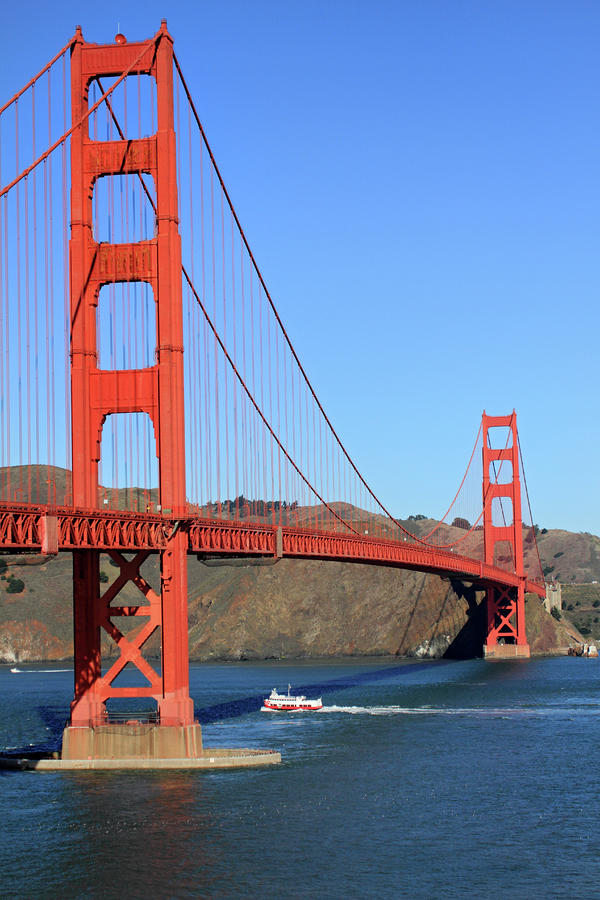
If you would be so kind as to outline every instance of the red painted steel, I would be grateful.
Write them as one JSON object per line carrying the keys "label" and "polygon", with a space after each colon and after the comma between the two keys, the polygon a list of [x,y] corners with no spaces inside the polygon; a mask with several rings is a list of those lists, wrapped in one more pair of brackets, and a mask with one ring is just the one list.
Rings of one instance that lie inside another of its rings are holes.
{"label": "red painted steel", "polygon": [[42,509],[9,508],[5,504],[0,510],[0,547],[9,550],[42,550],[42,524],[44,519],[57,518],[58,550],[96,549],[102,551],[163,551],[177,531],[187,535],[187,552],[201,555],[230,556],[267,556],[347,561],[421,570],[443,575],[453,574],[487,587],[494,585],[500,590],[517,588],[523,583],[524,590],[545,597],[544,583],[523,578],[514,572],[456,553],[427,546],[334,532],[325,532],[260,524],[191,518],[171,519],[139,513],[91,511],[87,513],[66,508]]}
{"label": "red painted steel", "polygon": [[[527,646],[524,609],[526,582],[523,553],[523,531],[521,505],[520,466],[516,414],[514,410],[510,416],[489,416],[483,413],[483,492],[484,558],[486,564],[493,566],[501,543],[509,547],[516,583],[511,587],[501,583],[489,584],[487,588],[487,626],[486,647],[495,647],[498,643],[517,644],[523,647]],[[489,430],[493,428],[507,429],[506,445],[502,448],[491,448]],[[510,520],[506,521],[507,511],[501,500],[509,501],[511,508],[509,512]],[[511,471],[509,481],[502,473],[510,463]],[[495,523],[494,519],[500,512],[503,520],[501,525]],[[494,500],[500,501],[496,506]]]}
{"label": "red painted steel", "polygon": [[[173,100],[173,43],[164,22],[154,39],[141,43],[87,44],[78,29],[71,53],[71,95],[73,130],[71,141],[71,238],[70,243],[72,444],[73,450],[73,506],[91,510],[99,504],[98,473],[103,425],[109,414],[143,412],[151,416],[157,441],[161,509],[176,517],[186,511],[181,270]],[[158,702],[162,723],[184,725],[193,723],[193,707],[188,686],[186,532],[151,537],[147,522],[141,526],[141,542],[158,541],[161,557],[161,595],[152,595],[150,622],[130,641],[112,624],[114,595],[129,581],[145,586],[139,570],[145,556],[139,554],[131,564],[120,555],[114,557],[121,570],[115,589],[99,595],[99,549],[107,539],[115,547],[136,547],[136,537],[125,527],[117,538],[109,521],[75,516],[67,526],[74,548],[75,694],[71,714],[72,725],[83,725],[102,717],[107,699],[118,696],[153,696]],[[145,281],[153,288],[156,309],[157,363],[144,369],[111,371],[98,369],[96,315],[100,290],[104,284]],[[92,78],[124,74],[148,74],[156,80],[157,132],[144,139],[99,142],[89,138],[88,93]],[[152,240],[121,244],[97,243],[93,235],[92,196],[98,178],[116,174],[150,174],[156,187],[156,232]],[[162,633],[161,677],[151,675],[142,651],[147,638],[160,626]],[[132,663],[149,679],[150,688],[114,688],[112,682],[127,663]],[[120,651],[119,663],[102,677],[100,639],[102,629],[112,636]]]}

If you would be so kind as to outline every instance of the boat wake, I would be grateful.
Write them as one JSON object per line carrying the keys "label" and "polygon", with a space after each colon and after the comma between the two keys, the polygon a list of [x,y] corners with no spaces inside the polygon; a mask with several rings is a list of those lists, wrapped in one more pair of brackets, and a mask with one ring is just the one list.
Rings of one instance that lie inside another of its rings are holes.
{"label": "boat wake", "polygon": [[[505,708],[464,708],[432,707],[428,706],[418,707],[384,706],[333,706],[323,706],[319,713],[335,713],[355,715],[386,716],[402,715],[407,716],[452,716],[498,718],[529,717],[536,717],[552,715],[572,715],[584,711],[568,707],[529,708],[525,707]],[[591,710],[587,709],[586,714]]]}
{"label": "boat wake", "polygon": [[71,672],[72,669],[63,668],[59,669],[26,669],[24,670],[17,667],[12,667],[10,670],[11,673],[16,674],[37,674],[48,673]]}
{"label": "boat wake", "polygon": [[397,715],[449,715],[487,712],[486,710],[446,708],[422,707],[413,708],[397,706],[343,706],[333,705],[331,706],[324,706],[320,712],[325,713],[341,713],[355,715],[370,715],[374,716]]}
{"label": "boat wake", "polygon": [[[400,715],[487,715],[508,715],[512,713],[526,712],[525,710],[489,709],[474,708],[470,709],[460,708],[436,708],[427,706],[423,707],[379,706],[348,706],[330,705],[312,711],[320,714],[333,713],[356,715],[385,716]],[[306,712],[311,710],[300,709],[288,710],[275,710],[279,712]],[[260,710],[264,712],[271,712],[275,711],[264,706]]]}

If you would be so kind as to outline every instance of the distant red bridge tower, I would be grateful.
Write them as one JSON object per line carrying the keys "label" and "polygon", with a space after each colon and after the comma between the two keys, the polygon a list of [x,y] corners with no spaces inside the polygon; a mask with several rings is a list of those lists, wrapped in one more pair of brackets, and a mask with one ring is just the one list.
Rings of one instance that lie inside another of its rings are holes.
{"label": "distant red bridge tower", "polygon": [[[496,417],[483,414],[483,490],[484,560],[487,565],[497,564],[499,554],[512,555],[512,565],[519,580],[517,587],[503,586],[492,584],[486,585],[487,605],[487,628],[484,654],[486,658],[511,657],[529,657],[530,651],[525,630],[524,600],[526,580],[524,566],[519,453],[516,416],[514,410],[511,415]],[[509,429],[509,437],[503,449],[495,449],[490,446],[490,428]]]}

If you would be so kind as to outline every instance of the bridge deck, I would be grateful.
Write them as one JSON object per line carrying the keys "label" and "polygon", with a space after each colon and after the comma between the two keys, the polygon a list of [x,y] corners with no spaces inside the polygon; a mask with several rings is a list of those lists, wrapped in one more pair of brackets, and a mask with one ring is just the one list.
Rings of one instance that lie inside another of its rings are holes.
{"label": "bridge deck", "polygon": [[[49,508],[4,504],[0,509],[0,548],[17,552],[36,550],[47,554],[84,549],[132,551],[163,551],[176,532],[185,531],[188,536],[188,552],[213,556],[262,556],[345,561],[414,569],[441,575],[453,575],[480,583],[516,587],[521,579],[514,573],[469,557],[416,542],[401,542],[338,532],[319,531],[249,522],[245,523],[192,517],[176,519],[150,514],[77,510],[64,507]],[[525,590],[545,597],[545,585],[527,578]]]}

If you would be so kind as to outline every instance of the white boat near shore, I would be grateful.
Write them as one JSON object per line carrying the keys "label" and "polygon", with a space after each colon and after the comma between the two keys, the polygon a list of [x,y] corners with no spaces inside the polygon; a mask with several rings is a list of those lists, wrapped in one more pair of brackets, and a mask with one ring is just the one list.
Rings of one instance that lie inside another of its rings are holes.
{"label": "white boat near shore", "polygon": [[297,710],[310,711],[314,711],[322,709],[322,698],[314,699],[308,699],[303,695],[295,696],[291,695],[291,685],[288,685],[288,694],[279,694],[275,688],[271,692],[270,696],[263,701],[263,709],[274,711],[292,711]]}

